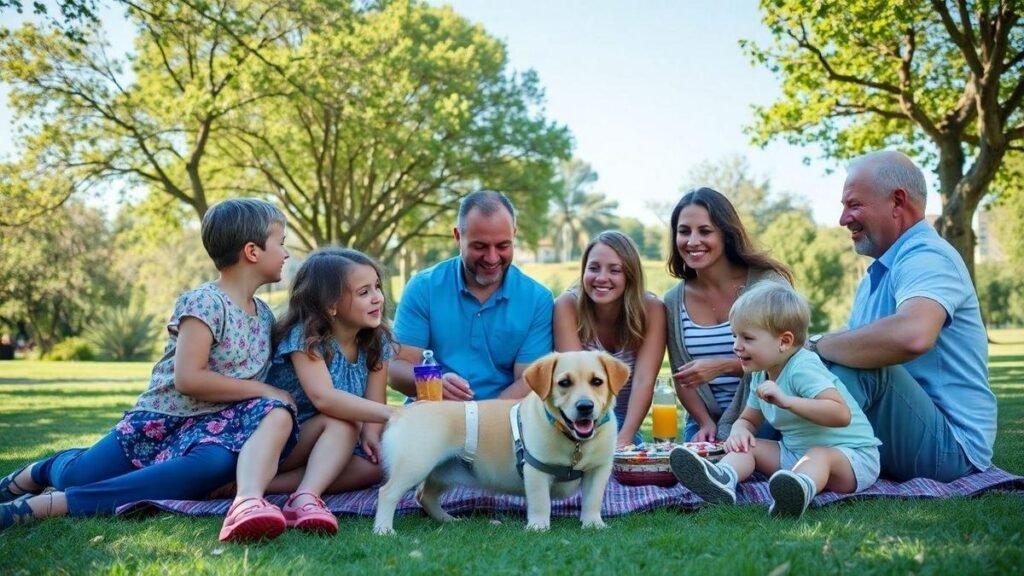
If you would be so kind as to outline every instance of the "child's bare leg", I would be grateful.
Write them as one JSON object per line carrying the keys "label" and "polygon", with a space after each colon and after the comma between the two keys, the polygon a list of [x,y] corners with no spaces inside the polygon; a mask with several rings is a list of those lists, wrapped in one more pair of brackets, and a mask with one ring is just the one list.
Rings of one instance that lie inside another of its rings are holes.
{"label": "child's bare leg", "polygon": [[825,489],[843,493],[851,493],[856,491],[857,483],[853,468],[845,454],[838,449],[826,447],[815,447],[808,450],[804,455],[793,467],[793,471],[807,475],[815,482],[816,494],[821,492]]}
{"label": "child's bare leg", "polygon": [[781,451],[779,442],[771,440],[758,439],[756,445],[750,450],[754,457],[755,465],[755,469],[763,474],[770,475],[777,471],[780,467],[781,457]]}
{"label": "child's bare leg", "polygon": [[267,486],[266,492],[272,494],[293,493],[298,487],[305,473],[305,467],[313,450],[324,431],[326,422],[330,419],[323,415],[318,415],[303,423],[300,428],[299,438],[294,448],[278,468],[278,473]]}
{"label": "child's bare leg", "polygon": [[380,465],[374,464],[362,457],[353,457],[342,471],[327,488],[327,493],[339,493],[362,489],[380,482],[383,477],[383,471]]}
{"label": "child's bare leg", "polygon": [[[324,417],[323,431],[310,453],[302,479],[296,490],[297,493],[309,493],[317,496],[321,495],[346,467],[352,458],[352,453],[358,439],[359,427],[351,422]],[[295,506],[302,506],[305,500],[313,500],[309,495],[302,495],[295,499]]]}
{"label": "child's bare leg", "polygon": [[63,516],[68,514],[68,506],[66,497],[64,492],[53,491],[49,493],[30,497],[25,501],[32,510],[34,516],[40,519],[55,516]]}
{"label": "child's bare leg", "polygon": [[[274,408],[262,420],[256,430],[243,446],[239,454],[237,465],[237,491],[235,503],[245,499],[262,498],[269,482],[277,473],[279,457],[287,442],[292,429],[292,415],[286,408]],[[251,501],[252,505],[256,505],[256,501]]]}

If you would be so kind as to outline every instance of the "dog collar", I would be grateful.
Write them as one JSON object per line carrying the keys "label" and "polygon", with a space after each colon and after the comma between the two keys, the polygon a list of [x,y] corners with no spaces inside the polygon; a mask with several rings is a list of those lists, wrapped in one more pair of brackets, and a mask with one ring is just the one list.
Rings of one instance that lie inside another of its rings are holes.
{"label": "dog collar", "polygon": [[[584,441],[574,436],[572,431],[566,425],[562,420],[558,419],[549,412],[545,406],[544,412],[550,424],[557,430],[574,442],[580,442]],[[604,416],[595,424],[595,428],[599,427],[610,421],[610,412],[605,412]]]}
{"label": "dog collar", "polygon": [[583,472],[573,467],[578,462],[581,455],[581,441],[574,439],[575,447],[573,458],[573,465],[567,466],[559,466],[547,464],[536,459],[526,448],[522,436],[522,424],[520,412],[520,404],[516,403],[510,411],[510,420],[513,437],[513,445],[516,458],[516,464],[520,477],[523,477],[524,464],[528,463],[539,471],[552,476],[556,482],[574,481],[582,478]]}

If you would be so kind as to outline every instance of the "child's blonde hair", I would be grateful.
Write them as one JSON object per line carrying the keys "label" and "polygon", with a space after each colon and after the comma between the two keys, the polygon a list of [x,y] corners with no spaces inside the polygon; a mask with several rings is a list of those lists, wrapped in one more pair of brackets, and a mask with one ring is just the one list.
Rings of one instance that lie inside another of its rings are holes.
{"label": "child's blonde hair", "polygon": [[810,308],[806,300],[790,286],[775,281],[763,281],[744,291],[730,309],[729,319],[735,331],[740,326],[750,326],[765,330],[777,337],[788,330],[794,335],[794,346],[801,346],[806,339],[810,320]]}

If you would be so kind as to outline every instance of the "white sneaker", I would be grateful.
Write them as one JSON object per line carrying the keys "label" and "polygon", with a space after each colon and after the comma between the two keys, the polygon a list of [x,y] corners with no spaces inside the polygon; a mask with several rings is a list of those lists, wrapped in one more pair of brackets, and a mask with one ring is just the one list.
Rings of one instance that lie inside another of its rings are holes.
{"label": "white sneaker", "polygon": [[669,461],[672,472],[682,485],[708,503],[721,504],[736,504],[735,488],[732,483],[732,477],[726,472],[713,463],[709,462],[694,451],[682,446],[677,446],[670,453]]}
{"label": "white sneaker", "polygon": [[775,517],[792,517],[797,518],[801,517],[815,496],[815,487],[811,485],[808,477],[788,470],[779,470],[769,479],[769,490],[774,502],[769,509],[769,515]]}

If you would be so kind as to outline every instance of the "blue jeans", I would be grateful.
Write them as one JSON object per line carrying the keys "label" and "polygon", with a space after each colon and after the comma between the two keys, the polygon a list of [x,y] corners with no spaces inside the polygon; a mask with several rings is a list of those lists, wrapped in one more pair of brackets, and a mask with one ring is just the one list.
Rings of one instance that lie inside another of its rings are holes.
{"label": "blue jeans", "polygon": [[956,439],[945,417],[927,394],[903,366],[896,366],[877,369],[856,369],[836,364],[826,363],[832,373],[839,377],[865,413],[882,445],[879,447],[882,476],[902,481],[918,477],[930,478],[943,482],[950,482],[973,472],[974,468]]}
{"label": "blue jeans", "polygon": [[215,489],[235,479],[236,454],[217,444],[201,444],[182,456],[140,469],[135,467],[125,455],[114,433],[110,432],[89,449],[78,448],[63,451],[38,463],[32,470],[33,480],[38,484],[53,487],[66,493],[70,516],[89,516],[113,513],[118,506],[136,501],[150,499],[202,499]]}

